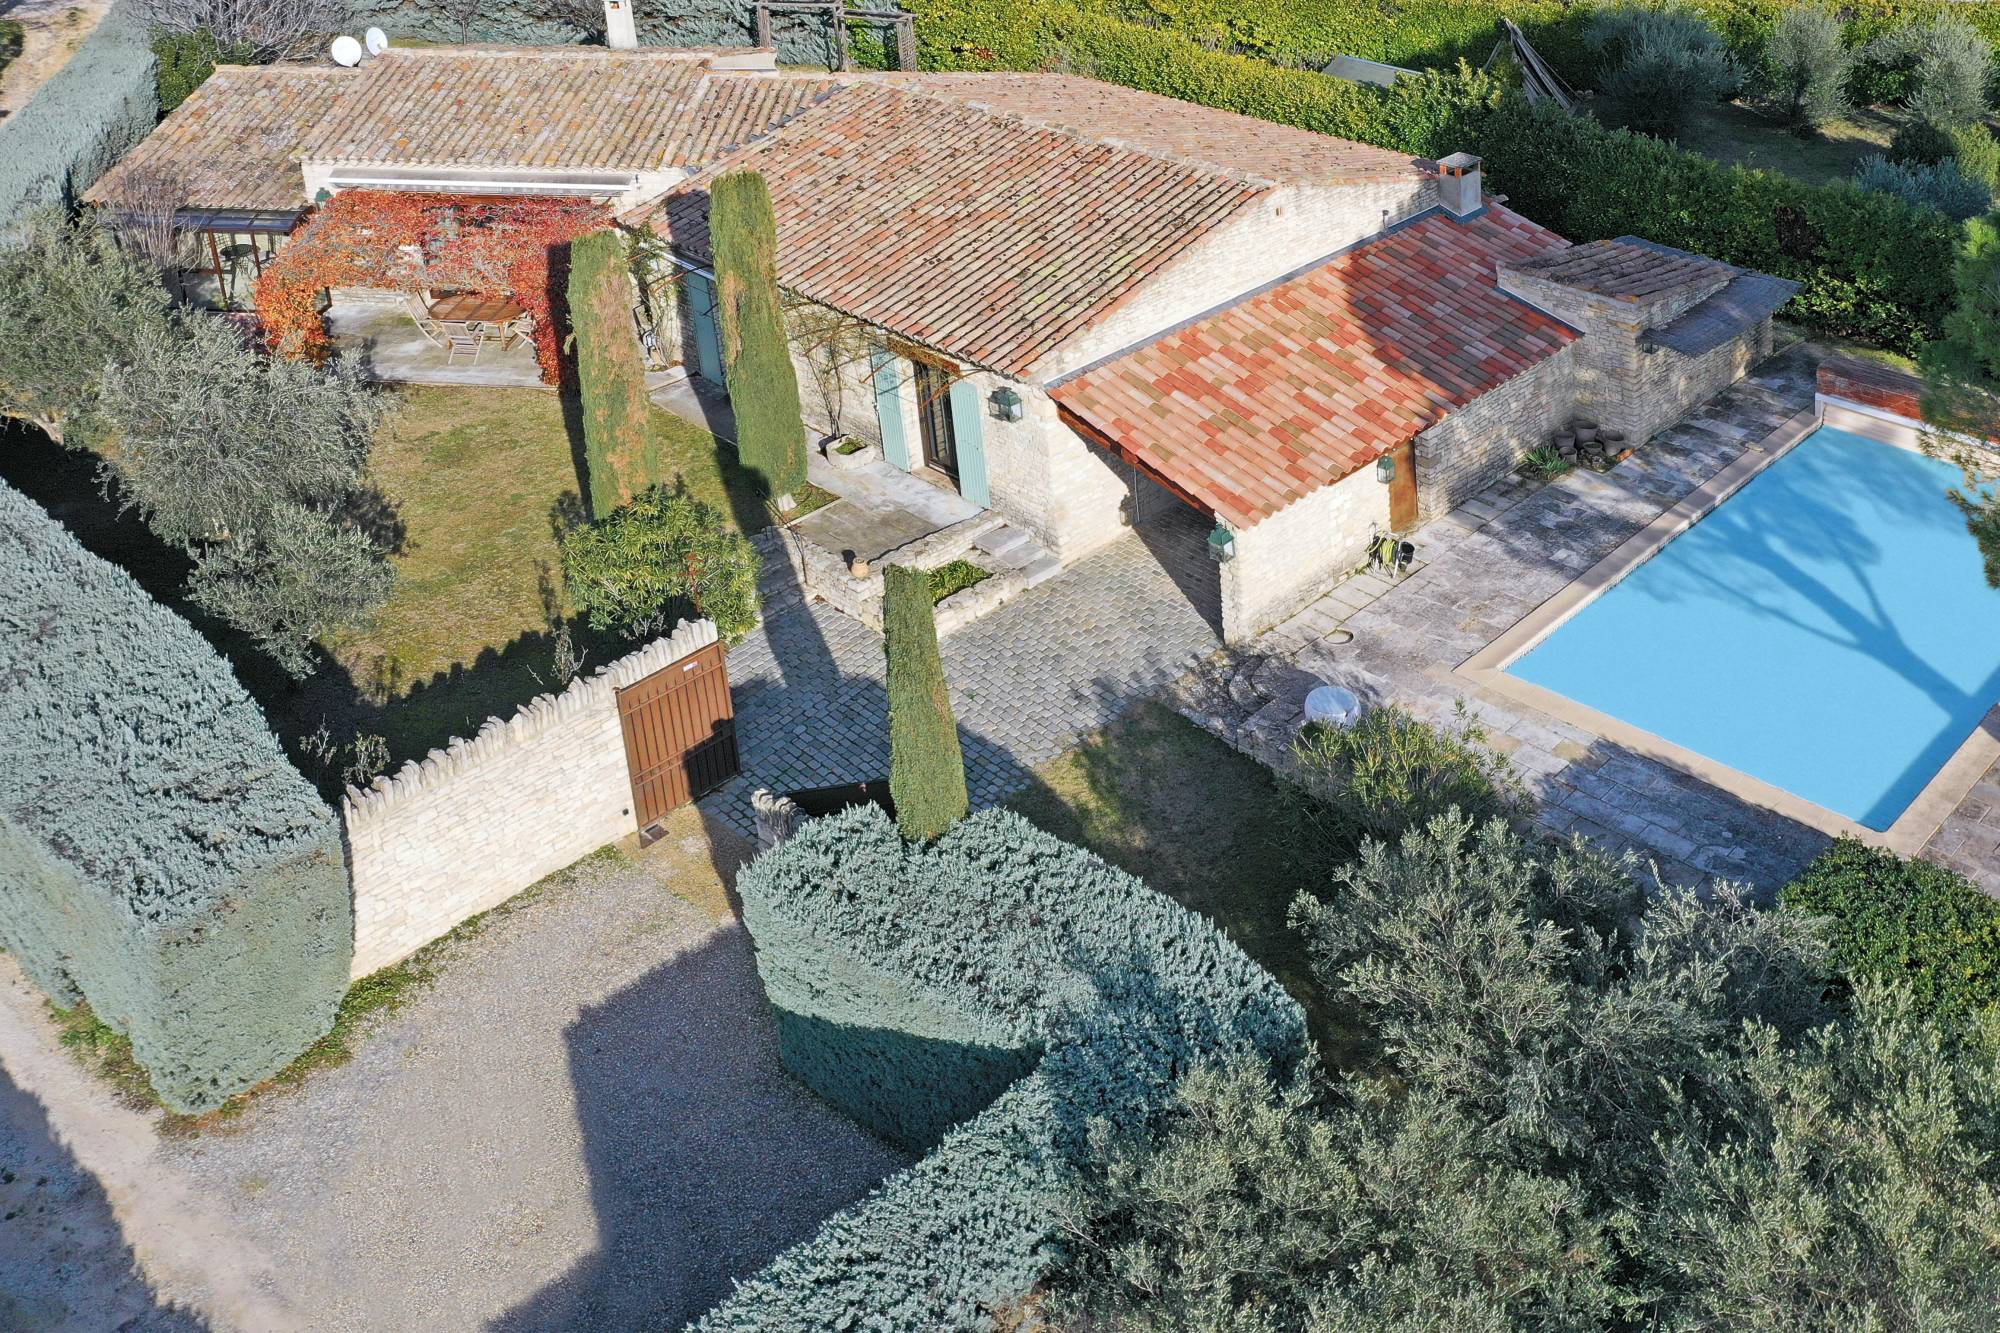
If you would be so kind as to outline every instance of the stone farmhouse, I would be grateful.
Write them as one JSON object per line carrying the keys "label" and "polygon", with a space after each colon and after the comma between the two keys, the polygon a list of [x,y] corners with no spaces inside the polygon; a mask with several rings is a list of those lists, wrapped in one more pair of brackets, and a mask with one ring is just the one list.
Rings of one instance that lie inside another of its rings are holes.
{"label": "stone farmhouse", "polygon": [[349,188],[597,198],[650,244],[648,348],[716,385],[722,378],[706,223],[706,181],[739,166],[765,175],[777,215],[780,279],[792,299],[850,324],[859,348],[834,369],[842,392],[807,396],[811,429],[868,441],[888,463],[1002,515],[1066,564],[1136,528],[1228,639],[1245,638],[1306,604],[1364,561],[1376,537],[1409,529],[1492,483],[1571,418],[1586,417],[1638,443],[1738,377],[1770,349],[1770,319],[1794,285],[1630,237],[1573,245],[1487,195],[1476,157],[1427,160],[1064,74],[802,74],[777,70],[768,49],[394,48],[356,67],[222,68],[91,192],[111,205],[137,173],[169,171],[185,183],[192,264],[220,288],[261,264],[315,203]]}

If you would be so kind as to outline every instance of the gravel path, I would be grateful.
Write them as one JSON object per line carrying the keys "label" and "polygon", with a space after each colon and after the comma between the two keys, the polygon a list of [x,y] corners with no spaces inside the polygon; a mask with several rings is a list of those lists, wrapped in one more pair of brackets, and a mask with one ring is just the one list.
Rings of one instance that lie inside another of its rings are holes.
{"label": "gravel path", "polygon": [[355,1061],[264,1100],[223,1129],[156,1147],[160,1162],[250,1239],[272,1297],[290,1310],[284,1326],[315,1330],[674,1329],[907,1160],[813,1098],[784,1074],[746,935],[732,919],[717,923],[633,860],[596,859],[450,951],[436,986],[363,1038]]}

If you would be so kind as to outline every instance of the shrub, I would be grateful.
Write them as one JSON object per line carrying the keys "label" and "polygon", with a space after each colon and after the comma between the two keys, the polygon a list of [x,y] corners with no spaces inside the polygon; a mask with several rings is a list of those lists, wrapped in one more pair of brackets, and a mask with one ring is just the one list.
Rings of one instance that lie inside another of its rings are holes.
{"label": "shrub", "polygon": [[1774,100],[1795,129],[1806,133],[1847,115],[1850,109],[1846,91],[1854,61],[1843,39],[1841,22],[1830,12],[1810,5],[1787,9],[1775,26],[1765,54]]}
{"label": "shrub", "polygon": [[0,558],[9,592],[0,609],[0,733],[7,737],[8,760],[0,769],[0,936],[31,978],[60,1006],[86,999],[97,1016],[128,1037],[161,1100],[178,1111],[202,1111],[273,1074],[328,1029],[349,977],[352,921],[339,827],[311,787],[294,769],[230,669],[191,627],[154,602],[127,575],[89,554],[57,523],[18,493],[0,486]]}
{"label": "shrub", "polygon": [[805,429],[775,268],[775,222],[767,186],[756,172],[734,171],[720,176],[710,186],[710,224],[725,367],[740,459],[758,477],[772,498],[789,495],[806,481]]}
{"label": "shrub", "polygon": [[1985,125],[1972,125],[1953,132],[1951,155],[1956,159],[1960,173],[1967,178],[1985,185],[1989,191],[2000,193],[2000,143]]}
{"label": "shrub", "polygon": [[1954,136],[1951,132],[1929,121],[1912,120],[1898,127],[1893,137],[1887,157],[1892,162],[1925,165],[1938,163],[1952,156],[1955,148]]}
{"label": "shrub", "polygon": [[25,44],[25,28],[22,22],[16,19],[0,19],[0,73],[4,73],[7,65],[20,56]]}
{"label": "shrub", "polygon": [[931,1151],[748,1281],[698,1325],[709,1333],[869,1327],[895,1329],[988,1327],[993,1310],[1025,1295],[1052,1259],[1068,1173],[1092,1151],[1091,1122],[1131,1127],[1157,1112],[1181,1072],[1203,1062],[1253,1058],[1287,1081],[1310,1054],[1298,1005],[1214,927],[1089,854],[1042,833],[1011,812],[981,812],[932,843],[907,843],[879,810],[867,806],[808,823],[794,839],[749,865],[737,883],[787,1068],[821,1096],[894,1142]]}
{"label": "shrub", "polygon": [[971,588],[991,577],[991,572],[969,560],[961,558],[931,569],[928,573],[930,594],[934,605],[942,602],[959,592]]}
{"label": "shrub", "polygon": [[605,516],[660,479],[659,451],[652,429],[643,358],[632,316],[633,298],[627,253],[619,234],[607,229],[580,238],[572,243],[568,291],[569,315],[573,331],[591,513]]}
{"label": "shrub", "polygon": [[0,235],[16,231],[32,211],[46,203],[73,206],[104,171],[154,127],[157,108],[153,56],[144,27],[131,13],[128,0],[119,0],[64,66],[34,94],[29,103],[0,122]]}
{"label": "shrub", "polygon": [[191,33],[160,31],[152,38],[152,50],[157,61],[156,82],[159,114],[164,116],[176,108],[211,75],[218,64],[244,64],[253,62],[255,53],[249,46],[220,44],[213,34],[204,30]]}
{"label": "shrub", "polygon": [[563,574],[572,605],[598,630],[615,630],[633,639],[657,634],[689,614],[710,618],[724,638],[739,638],[756,624],[759,557],[748,541],[729,527],[715,508],[682,492],[655,485],[594,523],[573,529],[560,539]]}
{"label": "shrub", "polygon": [[1882,66],[1906,71],[1909,90],[1905,102],[1914,117],[1949,130],[1981,119],[1986,108],[1986,87],[1993,59],[1992,44],[1959,14],[1941,13],[1887,32],[1869,46],[1869,57]]}
{"label": "shrub", "polygon": [[1782,905],[1789,911],[1828,919],[1833,961],[1840,971],[1857,982],[1869,980],[1908,986],[1920,1010],[1956,1026],[1972,1025],[2000,1006],[2000,905],[1959,874],[1919,858],[1903,859],[1890,852],[1843,837],[1818,858],[1781,892]]}
{"label": "shrub", "polygon": [[902,832],[914,841],[936,838],[967,813],[969,806],[962,754],[938,646],[929,573],[913,567],[891,564],[884,569],[883,618],[891,756],[890,791]]}
{"label": "shrub", "polygon": [[1291,816],[1287,831],[1313,867],[1330,868],[1351,856],[1366,839],[1392,841],[1456,808],[1476,819],[1519,814],[1526,793],[1506,760],[1486,746],[1483,731],[1466,721],[1462,709],[1455,728],[1433,726],[1390,704],[1369,709],[1352,727],[1310,725],[1293,745],[1296,767],[1283,783]]}
{"label": "shrub", "polygon": [[1880,155],[1872,155],[1857,168],[1853,179],[1861,189],[1893,195],[1916,207],[1932,208],[1959,222],[1983,214],[1992,203],[1992,191],[1984,182],[1963,176],[1954,157],[1930,165],[1914,162],[1892,162]]}
{"label": "shrub", "polygon": [[1602,11],[1591,31],[1591,42],[1606,56],[1600,83],[1625,123],[1639,131],[1672,137],[1678,133],[1690,108],[1736,91],[1741,77],[1714,30],[1695,10],[1630,2]]}

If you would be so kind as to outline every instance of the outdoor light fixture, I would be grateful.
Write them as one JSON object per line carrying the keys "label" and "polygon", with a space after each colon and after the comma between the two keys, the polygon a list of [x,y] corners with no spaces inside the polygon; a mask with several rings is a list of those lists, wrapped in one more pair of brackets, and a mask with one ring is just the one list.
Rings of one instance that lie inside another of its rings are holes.
{"label": "outdoor light fixture", "polygon": [[1024,407],[1022,397],[1011,388],[1001,387],[992,392],[989,399],[992,414],[995,419],[1011,422],[1017,422],[1023,419]]}
{"label": "outdoor light fixture", "polygon": [[1232,559],[1235,552],[1234,534],[1219,520],[1207,539],[1210,556],[1216,563],[1224,563]]}
{"label": "outdoor light fixture", "polygon": [[1378,481],[1384,484],[1392,484],[1396,476],[1396,463],[1393,456],[1385,454],[1378,459],[1376,469]]}

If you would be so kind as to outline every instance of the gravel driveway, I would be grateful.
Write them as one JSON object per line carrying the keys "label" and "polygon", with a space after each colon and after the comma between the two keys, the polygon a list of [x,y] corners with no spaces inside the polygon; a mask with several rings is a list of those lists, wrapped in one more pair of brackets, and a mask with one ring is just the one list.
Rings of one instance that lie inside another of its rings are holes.
{"label": "gravel driveway", "polygon": [[674,1329],[907,1160],[818,1101],[784,1074],[746,935],[732,919],[716,922],[634,860],[597,858],[468,940],[453,944],[436,985],[362,1038],[356,1060],[265,1099],[224,1129],[158,1144],[154,1161],[219,1211],[258,1253],[236,1270],[277,1275],[258,1279],[294,1328],[317,1330]]}

